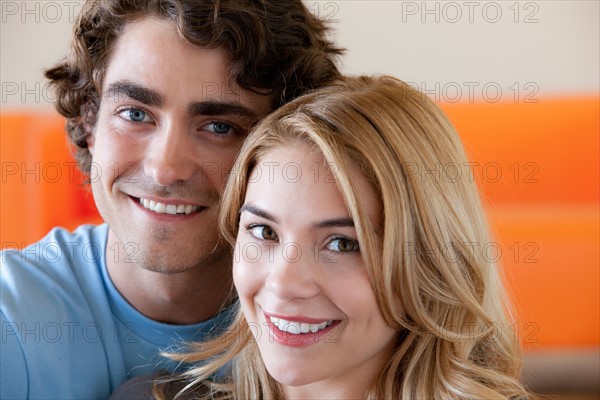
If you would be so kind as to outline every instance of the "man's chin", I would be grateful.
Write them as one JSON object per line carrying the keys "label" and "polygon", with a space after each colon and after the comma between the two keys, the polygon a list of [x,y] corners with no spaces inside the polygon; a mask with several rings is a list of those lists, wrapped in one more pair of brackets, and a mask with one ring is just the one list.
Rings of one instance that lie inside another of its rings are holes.
{"label": "man's chin", "polygon": [[154,264],[145,264],[139,266],[147,271],[152,272],[159,274],[166,275],[174,275],[189,272],[197,267],[195,266],[180,266],[182,265],[174,266],[169,266]]}
{"label": "man's chin", "polygon": [[231,264],[230,257],[226,256],[231,253],[226,248],[213,246],[210,252],[201,252],[191,253],[189,249],[170,249],[169,253],[160,248],[155,251],[151,251],[144,254],[138,254],[137,266],[145,270],[161,274],[170,275],[191,272],[195,270],[200,269],[207,271],[215,267],[221,267],[225,262]]}
{"label": "man's chin", "polygon": [[203,256],[193,256],[182,251],[175,254],[166,254],[163,252],[158,252],[158,254],[148,254],[138,257],[137,263],[137,267],[147,271],[170,275],[188,272],[199,267],[202,263]]}

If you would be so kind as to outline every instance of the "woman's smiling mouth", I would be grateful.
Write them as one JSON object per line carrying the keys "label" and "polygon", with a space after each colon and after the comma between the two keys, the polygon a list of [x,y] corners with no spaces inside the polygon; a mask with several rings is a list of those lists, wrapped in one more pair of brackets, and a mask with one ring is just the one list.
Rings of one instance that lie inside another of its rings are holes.
{"label": "woman's smiling mouth", "polygon": [[271,322],[280,330],[289,333],[294,334],[309,333],[307,332],[315,333],[333,324],[334,320],[325,321],[317,324],[315,323],[310,323],[286,320],[281,318],[270,317]]}

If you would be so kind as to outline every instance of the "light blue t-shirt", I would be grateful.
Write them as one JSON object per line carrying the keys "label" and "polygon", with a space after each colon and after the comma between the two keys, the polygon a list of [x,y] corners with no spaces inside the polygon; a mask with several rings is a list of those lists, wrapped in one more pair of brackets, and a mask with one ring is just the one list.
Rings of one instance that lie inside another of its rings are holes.
{"label": "light blue t-shirt", "polygon": [[5,250],[0,253],[0,315],[1,327],[0,350],[0,399],[14,399],[105,399],[127,379],[162,369],[173,369],[174,363],[169,363],[158,354],[159,350],[173,349],[185,342],[202,340],[222,329],[230,320],[232,312],[231,307],[209,321],[192,325],[170,325],[148,319],[131,306],[119,293],[108,276],[105,262],[108,225],[84,225],[72,233],[60,228],[54,229],[42,240],[22,250]]}

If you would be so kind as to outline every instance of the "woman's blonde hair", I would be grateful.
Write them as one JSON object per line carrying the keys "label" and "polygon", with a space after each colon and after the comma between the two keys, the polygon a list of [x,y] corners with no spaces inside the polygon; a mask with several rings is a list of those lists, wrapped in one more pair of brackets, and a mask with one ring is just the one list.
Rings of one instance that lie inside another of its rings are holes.
{"label": "woman's blonde hair", "polygon": [[[239,209],[243,204],[250,174],[261,158],[273,149],[303,141],[322,153],[329,164],[355,224],[362,252],[382,314],[389,325],[398,330],[399,338],[394,353],[364,397],[374,399],[499,399],[528,397],[519,382],[520,368],[519,346],[509,328],[508,304],[498,274],[497,267],[484,250],[492,243],[482,206],[458,135],[438,107],[423,94],[398,79],[383,76],[347,78],[334,85],[304,96],[279,109],[260,123],[244,143],[224,191],[220,221],[223,234],[233,245],[238,231]],[[190,388],[201,388],[206,398],[249,399],[283,399],[281,387],[267,372],[243,315],[240,310],[224,335],[209,342],[193,344],[191,353],[175,355],[180,361],[204,363],[185,372]],[[351,165],[358,166],[374,187],[380,202],[384,223],[380,231],[375,230],[361,205],[361,199],[350,174]],[[225,383],[211,382],[211,376],[224,366],[231,367],[231,378]]]}

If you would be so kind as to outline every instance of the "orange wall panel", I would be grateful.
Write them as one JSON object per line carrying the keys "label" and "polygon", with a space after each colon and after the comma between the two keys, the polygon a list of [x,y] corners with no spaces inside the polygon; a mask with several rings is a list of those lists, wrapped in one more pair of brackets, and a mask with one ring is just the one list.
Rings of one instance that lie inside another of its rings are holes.
{"label": "orange wall panel", "polygon": [[544,99],[536,103],[458,103],[441,105],[453,123],[464,143],[470,160],[480,164],[473,167],[474,176],[478,181],[486,199],[494,205],[512,204],[517,205],[545,204],[598,203],[600,199],[600,163],[599,159],[600,137],[600,99],[596,97],[566,99]]}
{"label": "orange wall panel", "polygon": [[[500,249],[499,261],[511,297],[516,306],[515,338],[528,349],[600,345],[600,126],[600,97],[564,99],[543,99],[536,103],[458,103],[441,105],[462,138],[472,165],[472,175],[480,186],[497,240],[495,248]],[[63,119],[55,115],[21,114],[0,114],[2,178],[0,195],[0,239],[4,248],[10,242],[20,247],[39,239],[52,227],[59,225],[72,229],[84,222],[100,222],[91,194],[81,186],[81,177],[67,148]],[[437,173],[443,178],[443,166]]]}
{"label": "orange wall panel", "polygon": [[67,145],[64,119],[54,114],[1,114],[0,122],[1,165],[2,169],[1,186],[1,203],[0,222],[2,247],[22,247],[41,238],[54,226],[61,226],[72,229],[83,222],[99,221],[95,207],[90,205],[93,201],[82,185],[82,177],[71,154]]}

